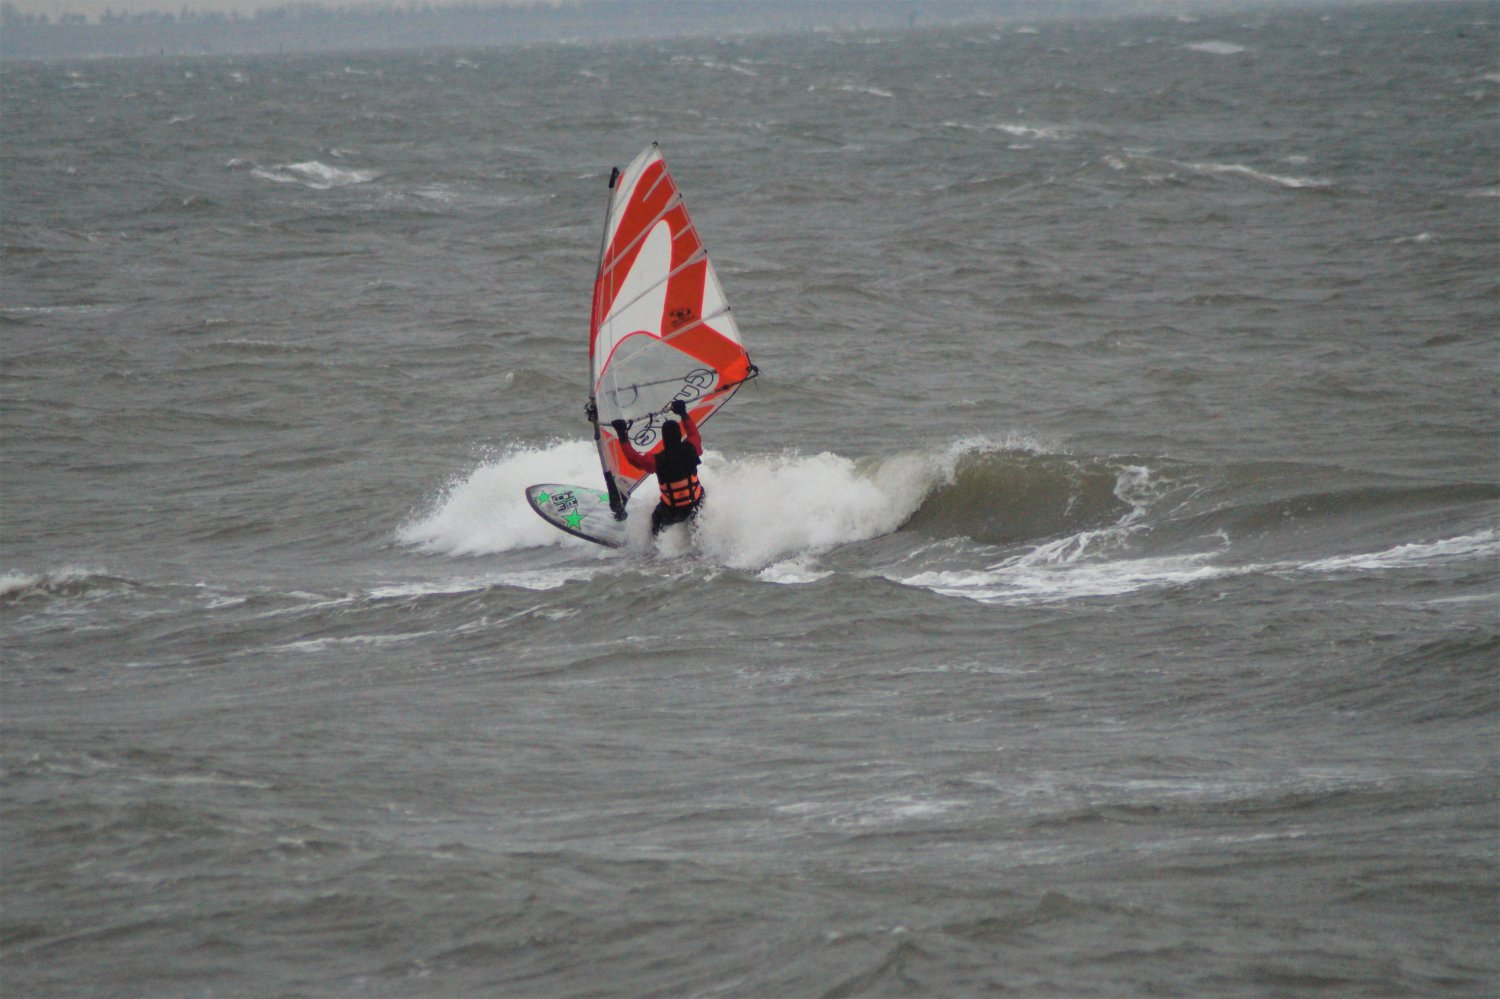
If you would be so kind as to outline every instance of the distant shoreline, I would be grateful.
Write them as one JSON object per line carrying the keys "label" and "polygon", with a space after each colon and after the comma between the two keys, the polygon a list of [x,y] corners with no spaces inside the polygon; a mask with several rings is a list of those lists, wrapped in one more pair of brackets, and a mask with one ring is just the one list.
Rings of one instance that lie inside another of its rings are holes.
{"label": "distant shoreline", "polygon": [[553,43],[595,43],[626,39],[904,29],[1027,19],[1037,20],[1149,14],[1200,15],[1264,6],[1307,6],[1319,0],[1285,0],[1264,4],[1223,0],[759,0],[752,4],[722,0],[541,0],[530,4],[497,6],[473,3],[437,7],[345,6],[293,3],[241,15],[190,9],[88,18],[75,14],[56,17],[21,12],[11,3],[0,4],[0,60],[49,60],[155,56],[207,56],[464,47],[484,48]]}

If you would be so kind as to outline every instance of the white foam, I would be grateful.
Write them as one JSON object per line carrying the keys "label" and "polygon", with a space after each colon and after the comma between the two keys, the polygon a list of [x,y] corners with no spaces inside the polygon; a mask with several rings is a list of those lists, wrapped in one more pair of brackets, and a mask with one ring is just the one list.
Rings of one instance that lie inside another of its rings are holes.
{"label": "white foam", "polygon": [[234,778],[215,775],[182,774],[164,775],[141,774],[132,774],[127,779],[134,782],[162,785],[193,786],[215,786],[247,788],[258,790],[271,790],[275,785],[271,783],[240,778]]}
{"label": "white foam", "polygon": [[793,802],[776,806],[776,812],[804,820],[838,827],[869,828],[900,824],[916,823],[937,818],[965,808],[965,803],[959,800],[926,798],[907,794],[895,794],[860,800],[822,800]]}
{"label": "white foam", "polygon": [[979,124],[971,124],[953,120],[947,120],[942,123],[944,127],[977,132],[997,132],[1017,138],[1026,139],[1039,139],[1055,141],[1068,138],[1069,132],[1061,126],[1047,125],[1040,126],[1009,122],[995,122]]}
{"label": "white foam", "polygon": [[787,585],[793,585],[811,583],[832,575],[832,571],[813,568],[809,563],[809,558],[805,556],[798,556],[771,564],[761,571],[757,577],[763,581]]}
{"label": "white foam", "polygon": [[566,441],[546,447],[519,447],[475,469],[465,478],[452,483],[432,508],[399,528],[396,535],[399,541],[431,552],[455,555],[491,554],[519,549],[560,545],[590,548],[598,547],[564,533],[544,522],[528,505],[523,491],[530,484],[551,482],[588,484],[601,480],[597,452],[590,440]]}
{"label": "white foam", "polygon": [[1117,554],[1132,536],[1146,528],[1149,509],[1170,486],[1157,480],[1146,466],[1121,466],[1112,493],[1130,508],[1118,521],[1104,528],[1081,531],[1037,546],[993,565],[887,576],[895,581],[947,595],[961,596],[984,602],[1029,604],[1118,595],[1143,589],[1184,585],[1244,570],[1206,564],[1218,550],[1162,557],[1124,557]]}
{"label": "white foam", "polygon": [[1121,595],[1142,590],[1190,585],[1217,579],[1260,574],[1296,575],[1388,572],[1437,564],[1500,559],[1500,532],[1489,530],[1436,541],[1405,544],[1377,552],[1337,556],[1303,562],[1295,561],[1240,565],[1214,564],[1225,549],[1169,556],[1129,558],[1109,557],[1107,545],[1127,534],[1139,511],[1132,511],[1117,526],[1101,531],[1085,532],[1046,544],[990,567],[926,572],[893,579],[904,584],[987,603],[1025,605]]}
{"label": "white foam", "polygon": [[1302,569],[1315,572],[1378,571],[1419,567],[1436,562],[1463,561],[1500,558],[1500,532],[1490,529],[1466,535],[1429,542],[1403,544],[1383,551],[1326,558],[1303,564]]}
{"label": "white foam", "polygon": [[13,306],[0,304],[0,313],[16,315],[83,315],[104,314],[117,310],[120,306],[99,304],[51,306]]}
{"label": "white foam", "polygon": [[308,161],[265,168],[257,168],[252,171],[252,176],[277,183],[298,184],[318,190],[326,190],[366,183],[380,176],[372,170],[349,169],[330,166],[317,161]]}
{"label": "white foam", "polygon": [[103,569],[81,566],[66,566],[53,571],[39,572],[11,571],[0,573],[0,600],[9,600],[29,596],[35,593],[53,592],[97,578],[108,577],[108,573]]}
{"label": "white foam", "polygon": [[1046,546],[985,569],[920,573],[897,581],[947,595],[960,596],[986,603],[1031,604],[1120,595],[1141,590],[1186,585],[1246,571],[1205,564],[1216,553],[1208,552],[1171,557],[1093,560],[1083,558],[1087,545],[1068,548],[1064,541],[1055,546]]}
{"label": "white foam", "polygon": [[[664,556],[693,552],[733,568],[764,570],[776,582],[807,582],[820,577],[804,560],[839,545],[889,534],[912,515],[931,490],[951,477],[957,460],[968,451],[993,447],[985,441],[965,440],[937,456],[901,455],[862,464],[832,453],[807,456],[788,454],[728,459],[715,451],[706,452],[700,474],[709,497],[690,534],[677,529],[663,534],[658,546]],[[568,546],[603,554],[605,550],[556,530],[535,514],[524,499],[525,486],[541,482],[598,483],[601,475],[593,442],[579,439],[540,447],[517,447],[451,483],[433,505],[398,528],[397,540],[427,551],[453,555],[479,555],[546,546]],[[650,551],[649,514],[656,500],[650,479],[630,501],[630,547]]]}
{"label": "white foam", "polygon": [[756,70],[737,63],[724,63],[708,57],[686,56],[673,56],[672,63],[694,65],[706,69],[723,72],[732,72],[752,77],[760,75]]}
{"label": "white foam", "polygon": [[[886,99],[894,98],[894,93],[878,88],[850,83],[845,83],[832,88],[841,92],[860,94]],[[814,91],[821,89],[816,86],[809,86],[808,91]]]}
{"label": "white foam", "polygon": [[1242,53],[1246,51],[1246,47],[1235,43],[1215,40],[1190,43],[1182,46],[1188,50],[1215,55],[1233,55]]}
{"label": "white foam", "polygon": [[39,573],[28,573],[12,571],[0,575],[0,599],[11,599],[41,589],[47,580],[47,575]]}
{"label": "white foam", "polygon": [[570,582],[590,580],[601,570],[596,566],[500,572],[479,577],[415,583],[395,583],[374,587],[367,594],[370,599],[379,600],[419,599],[434,596],[454,596],[485,591],[498,585],[533,590],[547,590],[559,588]]}
{"label": "white foam", "polygon": [[953,459],[937,460],[902,454],[865,468],[842,456],[827,452],[812,456],[789,455],[753,457],[733,461],[709,460],[702,475],[710,497],[699,517],[696,537],[699,550],[709,557],[731,567],[751,569],[768,566],[795,554],[817,554],[843,544],[891,533],[914,512],[931,489],[951,473]]}
{"label": "white foam", "polygon": [[274,652],[301,653],[316,653],[339,647],[379,647],[405,643],[435,636],[440,633],[433,631],[419,631],[400,634],[378,634],[329,637],[302,640],[270,646],[267,651]]}
{"label": "white foam", "polygon": [[1058,140],[1066,137],[1066,131],[1059,126],[1049,126],[1039,127],[1015,123],[1000,122],[989,126],[994,130],[1019,138]]}
{"label": "white foam", "polygon": [[1323,188],[1332,186],[1331,182],[1322,179],[1271,174],[1240,164],[1189,163],[1180,165],[1200,174],[1245,176],[1254,180],[1293,189],[1310,188]]}

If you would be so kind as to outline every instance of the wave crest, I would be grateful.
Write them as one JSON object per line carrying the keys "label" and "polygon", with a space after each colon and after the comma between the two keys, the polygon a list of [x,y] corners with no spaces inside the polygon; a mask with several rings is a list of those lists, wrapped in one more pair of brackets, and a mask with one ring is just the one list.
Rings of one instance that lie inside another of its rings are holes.
{"label": "wave crest", "polygon": [[0,605],[9,605],[37,597],[78,596],[106,586],[130,585],[127,581],[97,569],[77,567],[65,567],[57,570],[36,572],[12,571],[0,573]]}

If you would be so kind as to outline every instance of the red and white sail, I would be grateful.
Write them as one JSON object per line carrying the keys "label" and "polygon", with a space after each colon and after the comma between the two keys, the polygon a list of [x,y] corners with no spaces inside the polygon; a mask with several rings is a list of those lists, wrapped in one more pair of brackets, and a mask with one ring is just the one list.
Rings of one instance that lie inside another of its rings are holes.
{"label": "red and white sail", "polygon": [[629,421],[631,442],[644,454],[661,449],[660,429],[675,399],[683,399],[696,422],[707,420],[754,372],[712,264],[656,144],[650,145],[622,172],[615,173],[594,292],[590,330],[591,414],[607,483],[621,506],[646,474],[627,461],[610,425],[616,418]]}

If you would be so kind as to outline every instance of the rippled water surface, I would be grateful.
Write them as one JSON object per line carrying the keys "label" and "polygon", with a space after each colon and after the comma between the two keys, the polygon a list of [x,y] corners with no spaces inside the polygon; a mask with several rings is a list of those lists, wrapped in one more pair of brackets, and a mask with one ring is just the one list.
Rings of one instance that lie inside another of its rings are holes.
{"label": "rippled water surface", "polygon": [[[959,31],[337,56],[6,64],[0,152],[3,712],[3,982],[13,995],[236,995],[1489,995],[1496,987],[1500,555],[1496,317],[1496,15],[1487,4],[1423,4],[1078,23],[1006,23]],[[584,418],[587,310],[610,166],[661,142],[764,374],[706,427],[708,506],[695,531],[648,543],[641,490],[633,548],[609,552],[553,531],[524,505],[529,482],[599,480]]]}

